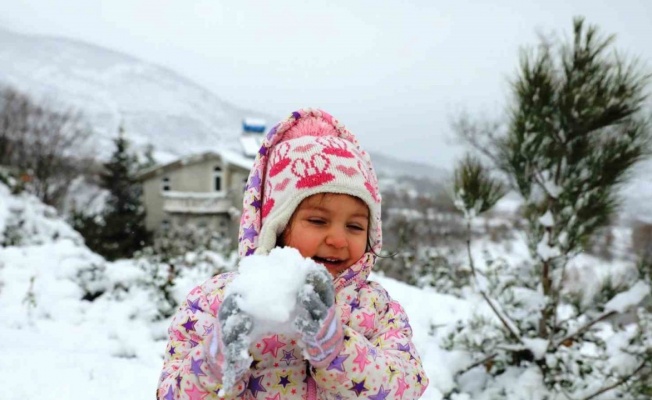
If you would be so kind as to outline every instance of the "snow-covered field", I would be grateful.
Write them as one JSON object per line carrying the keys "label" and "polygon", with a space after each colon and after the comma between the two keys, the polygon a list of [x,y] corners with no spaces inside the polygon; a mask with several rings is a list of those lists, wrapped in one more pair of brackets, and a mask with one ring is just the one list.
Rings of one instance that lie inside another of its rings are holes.
{"label": "snow-covered field", "polygon": [[[71,227],[57,217],[54,211],[28,195],[12,196],[7,187],[0,183],[0,232],[6,232],[0,241],[14,240],[14,244],[0,249],[0,400],[34,399],[141,399],[154,397],[166,342],[167,320],[151,322],[156,307],[150,291],[135,284],[144,278],[145,272],[132,260],[109,263],[85,247],[81,238]],[[421,355],[431,382],[424,399],[439,399],[453,384],[452,372],[462,368],[470,362],[463,354],[442,350],[439,345],[441,329],[486,308],[477,296],[469,295],[464,299],[437,293],[430,289],[421,289],[378,275],[372,275],[372,279],[378,281],[405,307],[414,331],[414,342]],[[180,279],[175,295],[180,302],[191,287],[206,278],[197,274]],[[511,376],[515,389],[526,383],[528,376]],[[92,301],[83,300],[84,294],[100,291],[107,292]],[[510,256],[515,260],[524,257],[524,249],[516,248]],[[18,228],[5,229],[16,225],[17,219],[22,221]],[[129,287],[128,291],[115,289]],[[584,259],[588,264],[596,261]]]}

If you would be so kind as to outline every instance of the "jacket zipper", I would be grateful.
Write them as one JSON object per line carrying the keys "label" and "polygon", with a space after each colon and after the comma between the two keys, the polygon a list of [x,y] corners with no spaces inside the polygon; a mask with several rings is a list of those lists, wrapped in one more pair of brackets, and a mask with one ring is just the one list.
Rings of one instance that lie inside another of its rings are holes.
{"label": "jacket zipper", "polygon": [[309,364],[306,365],[307,383],[307,388],[306,399],[309,400],[317,400],[317,393],[316,382],[312,376],[312,375]]}
{"label": "jacket zipper", "polygon": [[308,384],[307,391],[307,400],[317,400],[317,394],[316,383],[313,377],[309,376],[307,380],[307,386]]}

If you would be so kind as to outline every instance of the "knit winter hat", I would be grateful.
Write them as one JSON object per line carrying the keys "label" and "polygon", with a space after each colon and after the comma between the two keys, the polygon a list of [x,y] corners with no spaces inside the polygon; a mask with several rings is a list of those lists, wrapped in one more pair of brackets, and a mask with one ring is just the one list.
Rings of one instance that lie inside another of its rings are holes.
{"label": "knit winter hat", "polygon": [[354,136],[328,113],[315,109],[304,109],[294,112],[285,120],[270,130],[254,162],[245,193],[240,229],[239,252],[241,256],[257,253],[268,253],[276,244],[277,238],[284,230],[292,215],[302,200],[317,193],[334,193],[351,195],[360,199],[368,206],[370,214],[369,233],[373,251],[364,255],[358,265],[352,266],[348,272],[349,279],[364,269],[369,270],[375,261],[375,254],[381,251],[381,225],[380,221],[381,203],[376,176],[367,153],[362,150]]}

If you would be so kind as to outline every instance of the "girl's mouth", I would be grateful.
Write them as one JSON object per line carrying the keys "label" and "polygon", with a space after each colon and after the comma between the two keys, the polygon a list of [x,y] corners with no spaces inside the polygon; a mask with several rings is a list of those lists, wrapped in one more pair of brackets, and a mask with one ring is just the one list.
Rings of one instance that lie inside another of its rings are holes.
{"label": "girl's mouth", "polygon": [[339,267],[343,262],[344,264],[344,260],[339,259],[335,258],[331,258],[315,256],[311,258],[316,262],[321,264],[325,266]]}

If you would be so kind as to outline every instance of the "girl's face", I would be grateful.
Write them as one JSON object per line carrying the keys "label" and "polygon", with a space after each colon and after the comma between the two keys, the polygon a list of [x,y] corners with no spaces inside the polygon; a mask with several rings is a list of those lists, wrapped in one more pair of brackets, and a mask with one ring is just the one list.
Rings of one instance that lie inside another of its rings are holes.
{"label": "girl's face", "polygon": [[369,209],[363,201],[353,196],[329,193],[313,195],[303,200],[295,211],[282,235],[282,243],[287,246],[297,248],[303,257],[310,258],[326,267],[333,277],[335,277],[359,260],[365,252],[367,245],[369,218]]}

